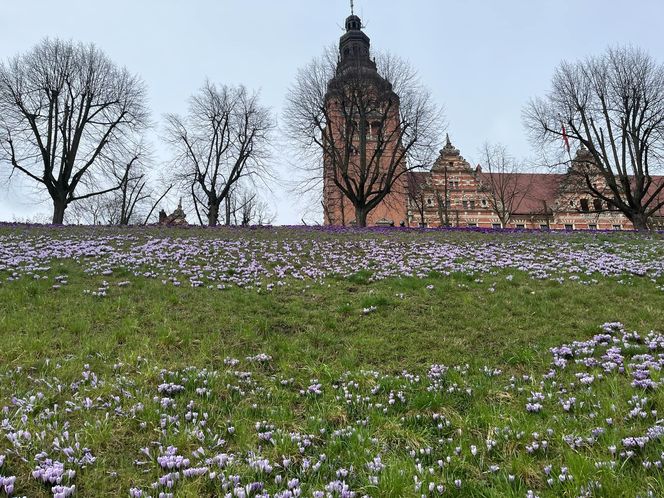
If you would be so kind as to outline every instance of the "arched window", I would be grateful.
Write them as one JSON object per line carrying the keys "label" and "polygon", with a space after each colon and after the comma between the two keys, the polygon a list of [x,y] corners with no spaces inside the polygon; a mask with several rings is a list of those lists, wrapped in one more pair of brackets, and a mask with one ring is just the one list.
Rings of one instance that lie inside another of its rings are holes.
{"label": "arched window", "polygon": [[602,200],[597,198],[593,200],[593,206],[596,212],[597,210],[598,212],[603,210]]}

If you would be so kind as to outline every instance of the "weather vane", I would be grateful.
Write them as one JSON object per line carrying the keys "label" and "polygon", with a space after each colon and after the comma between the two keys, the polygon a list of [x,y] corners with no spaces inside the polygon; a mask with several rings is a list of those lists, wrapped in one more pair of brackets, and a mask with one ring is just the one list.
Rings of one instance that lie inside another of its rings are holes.
{"label": "weather vane", "polygon": [[351,11],[351,15],[354,15],[354,0],[350,0]]}

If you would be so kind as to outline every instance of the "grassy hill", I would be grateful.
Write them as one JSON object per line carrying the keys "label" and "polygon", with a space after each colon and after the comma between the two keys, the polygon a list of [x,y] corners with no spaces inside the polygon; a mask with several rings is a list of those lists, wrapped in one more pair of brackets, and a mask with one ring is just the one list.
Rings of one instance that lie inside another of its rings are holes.
{"label": "grassy hill", "polygon": [[660,235],[397,230],[253,229],[155,229],[3,227],[0,231],[0,472],[0,497],[9,485],[16,496],[70,495],[107,496],[264,496],[649,496],[664,490],[661,368],[664,362],[664,244]]}

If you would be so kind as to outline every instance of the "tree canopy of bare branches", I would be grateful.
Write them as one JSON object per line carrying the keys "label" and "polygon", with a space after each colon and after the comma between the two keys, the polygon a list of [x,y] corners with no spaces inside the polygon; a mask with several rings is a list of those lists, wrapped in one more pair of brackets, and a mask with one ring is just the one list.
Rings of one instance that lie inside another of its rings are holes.
{"label": "tree canopy of bare branches", "polygon": [[66,207],[73,202],[107,193],[120,188],[120,183],[97,188],[99,175],[113,168],[113,161],[123,161],[136,141],[136,137],[147,124],[148,114],[145,104],[145,86],[138,77],[117,66],[96,46],[46,39],[30,51],[0,64],[0,145],[3,159],[10,163],[12,172],[20,172],[48,192],[53,204],[53,224],[62,224]]}
{"label": "tree canopy of bare branches", "polygon": [[72,204],[64,219],[69,223],[124,225],[147,224],[156,206],[171,191],[172,185],[165,185],[163,179],[159,182],[151,172],[152,158],[145,145],[141,144],[123,161],[111,161],[111,168],[98,178],[98,188],[102,185],[118,185],[119,188],[103,194],[87,198]]}
{"label": "tree canopy of bare branches", "polygon": [[276,215],[270,208],[267,202],[261,199],[258,192],[252,190],[240,185],[236,185],[225,199],[225,225],[268,225],[274,222]]}
{"label": "tree canopy of bare branches", "polygon": [[300,164],[305,174],[300,186],[304,190],[321,189],[322,183],[327,182],[335,187],[354,207],[357,226],[365,226],[368,214],[391,193],[407,171],[432,162],[442,131],[443,121],[442,114],[410,65],[393,55],[379,55],[375,62],[377,70],[359,64],[341,65],[335,50],[330,49],[321,57],[317,58],[298,72],[297,77],[288,94],[284,113],[287,135],[298,147]]}
{"label": "tree canopy of bare branches", "polygon": [[533,175],[521,172],[523,168],[515,158],[511,156],[503,145],[494,145],[486,143],[482,148],[481,154],[483,170],[480,174],[482,185],[482,189],[486,197],[488,205],[499,219],[503,227],[506,227],[512,218],[513,214],[517,213],[520,207],[530,192],[533,182]]}
{"label": "tree canopy of bare branches", "polygon": [[654,174],[662,169],[664,145],[664,66],[640,49],[628,47],[608,49],[603,55],[572,63],[562,62],[554,73],[551,92],[545,97],[532,100],[524,112],[525,121],[539,144],[562,144],[564,135],[586,148],[592,156],[594,168],[585,168],[581,179],[589,194],[620,211],[640,230],[647,229],[649,218],[664,206],[664,183],[653,178]]}
{"label": "tree canopy of bare branches", "polygon": [[202,88],[190,98],[188,114],[184,117],[172,114],[167,116],[167,130],[166,139],[174,151],[173,165],[176,177],[181,187],[190,195],[200,222],[205,218],[208,225],[213,226],[218,223],[220,206],[229,195],[235,184],[242,179],[267,181],[271,176],[268,164],[271,135],[275,125],[269,109],[262,106],[256,93],[251,93],[244,87],[218,86],[207,81]]}

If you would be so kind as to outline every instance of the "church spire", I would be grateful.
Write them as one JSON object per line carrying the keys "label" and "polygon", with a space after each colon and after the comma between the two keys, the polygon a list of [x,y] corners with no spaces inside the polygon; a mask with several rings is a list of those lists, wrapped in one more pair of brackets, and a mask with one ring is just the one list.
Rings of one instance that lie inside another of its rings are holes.
{"label": "church spire", "polygon": [[362,24],[361,20],[354,12],[354,2],[351,0],[351,15],[346,19],[345,24],[346,33],[341,38],[339,44],[340,60],[338,70],[343,71],[350,67],[362,67],[376,69],[375,63],[371,60],[370,53],[370,39],[362,30]]}

